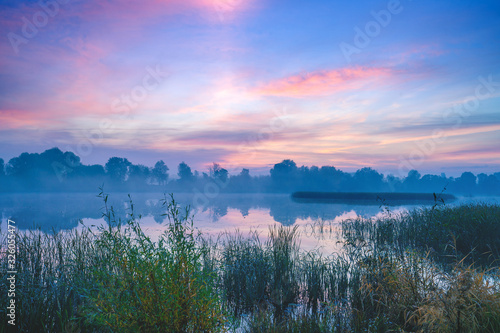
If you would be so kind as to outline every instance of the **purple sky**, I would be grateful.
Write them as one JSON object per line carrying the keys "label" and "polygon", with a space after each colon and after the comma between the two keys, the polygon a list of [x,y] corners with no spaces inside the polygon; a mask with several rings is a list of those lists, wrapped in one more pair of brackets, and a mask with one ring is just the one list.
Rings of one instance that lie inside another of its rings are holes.
{"label": "purple sky", "polygon": [[464,172],[500,172],[500,3],[496,1],[332,1],[195,0],[95,1],[3,1],[0,8],[0,157],[7,160],[25,151],[40,152],[54,146],[77,153],[84,163],[105,163],[110,156],[127,157],[131,162],[150,165],[162,158],[173,171],[180,160],[203,172],[214,161],[233,171],[246,167],[257,173],[288,157],[300,165],[333,165],[348,172],[368,165],[380,171],[403,175],[413,168],[429,173],[456,175]]}

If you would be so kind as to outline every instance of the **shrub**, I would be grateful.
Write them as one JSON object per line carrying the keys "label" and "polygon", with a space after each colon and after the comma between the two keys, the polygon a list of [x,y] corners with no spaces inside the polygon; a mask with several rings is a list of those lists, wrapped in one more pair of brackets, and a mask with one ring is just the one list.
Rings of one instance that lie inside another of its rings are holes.
{"label": "shrub", "polygon": [[203,251],[196,242],[195,231],[187,209],[183,215],[173,199],[167,206],[167,215],[170,221],[166,232],[155,242],[145,235],[133,214],[133,207],[129,218],[124,226],[112,220],[112,211],[106,212],[109,227],[101,229],[95,242],[96,250],[105,254],[99,258],[91,272],[95,287],[88,295],[89,301],[88,315],[91,322],[98,325],[125,332],[217,332],[223,329],[225,321],[220,302],[213,283],[214,276],[204,270],[202,264]]}

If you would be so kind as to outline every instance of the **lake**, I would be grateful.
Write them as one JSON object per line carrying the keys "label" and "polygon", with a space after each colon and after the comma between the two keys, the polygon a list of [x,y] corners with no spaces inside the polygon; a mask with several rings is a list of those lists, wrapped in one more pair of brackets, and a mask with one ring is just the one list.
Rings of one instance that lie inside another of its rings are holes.
{"label": "lake", "polygon": [[[257,231],[261,236],[262,240],[266,239],[268,227],[274,224],[280,224],[288,226],[297,225],[300,231],[302,248],[306,249],[321,248],[330,252],[338,248],[337,239],[340,222],[344,219],[360,217],[367,218],[385,214],[385,208],[376,202],[370,205],[313,203],[305,203],[294,201],[289,194],[220,194],[211,200],[204,206],[199,205],[192,194],[178,193],[173,196],[181,206],[190,206],[195,226],[206,235],[216,236],[224,232],[233,232],[237,229],[247,236],[250,231]],[[5,230],[7,218],[16,221],[18,228],[22,230],[38,225],[45,231],[82,228],[79,221],[88,226],[103,224],[104,201],[93,193],[23,194],[0,194],[0,208],[2,219],[2,230]],[[149,235],[155,238],[165,230],[165,226],[168,221],[164,214],[165,210],[162,204],[163,195],[156,193],[139,193],[131,195],[136,216],[141,215],[141,224]],[[127,194],[115,193],[109,195],[108,206],[113,206],[117,217],[124,219],[130,211],[130,204]],[[500,203],[500,197],[460,197],[450,205],[472,202]],[[423,205],[389,206],[390,212],[397,213],[409,209],[424,206]]]}

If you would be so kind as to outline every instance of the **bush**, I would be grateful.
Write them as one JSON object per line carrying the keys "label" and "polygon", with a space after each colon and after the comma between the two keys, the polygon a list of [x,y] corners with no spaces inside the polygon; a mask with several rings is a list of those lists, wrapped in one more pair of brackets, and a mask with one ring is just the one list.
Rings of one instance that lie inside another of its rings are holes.
{"label": "bush", "polygon": [[86,310],[90,323],[125,332],[217,332],[223,329],[225,321],[222,307],[213,283],[215,277],[204,270],[202,264],[203,249],[199,247],[196,241],[194,228],[187,209],[183,215],[173,199],[167,206],[167,215],[170,221],[166,232],[155,242],[145,235],[133,214],[133,204],[131,214],[123,228],[120,222],[113,221],[113,210],[105,212],[109,227],[101,229],[95,244],[97,253],[105,253],[96,262],[91,272],[92,279],[96,284],[88,295],[89,306]]}

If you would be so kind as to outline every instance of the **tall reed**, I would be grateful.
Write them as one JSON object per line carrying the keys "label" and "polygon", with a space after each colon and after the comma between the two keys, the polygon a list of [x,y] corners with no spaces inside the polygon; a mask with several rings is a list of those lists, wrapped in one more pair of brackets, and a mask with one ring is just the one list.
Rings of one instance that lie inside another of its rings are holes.
{"label": "tall reed", "polygon": [[[17,328],[22,332],[216,332],[223,331],[256,332],[382,332],[390,331],[447,332],[500,332],[500,274],[496,264],[500,221],[498,217],[499,207],[479,204],[456,207],[438,207],[388,215],[377,219],[353,219],[342,222],[342,238],[344,245],[342,252],[325,255],[315,251],[307,252],[300,250],[298,227],[274,226],[270,228],[267,240],[262,242],[256,232],[245,236],[239,232],[227,233],[214,240],[201,236],[194,227],[189,210],[180,208],[173,198],[164,198],[164,208],[169,221],[164,234],[156,242],[144,233],[132,202],[126,220],[117,219],[112,207],[107,207],[108,196],[101,192],[105,207],[103,215],[108,225],[96,229],[88,228],[78,231],[44,233],[39,230],[19,231],[17,237]],[[0,332],[6,332],[6,283],[0,283],[0,314],[2,321]],[[3,235],[0,262],[3,282],[7,270],[6,239]],[[487,250],[490,261],[475,266],[470,263]]]}

